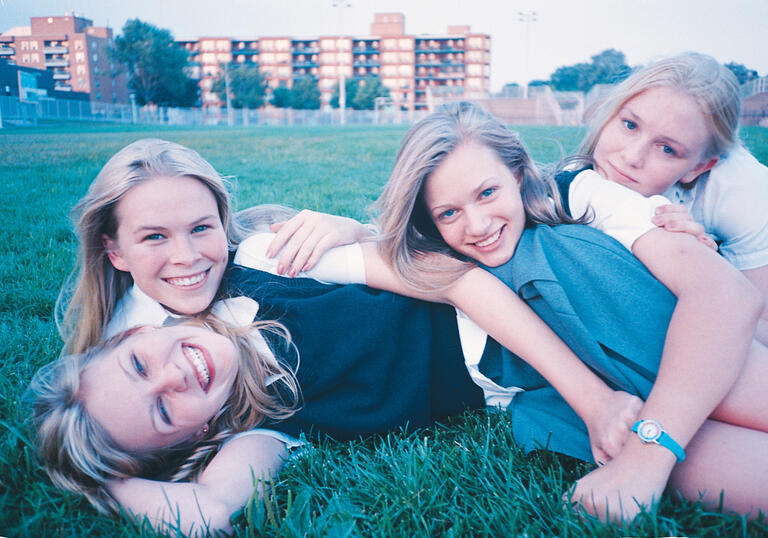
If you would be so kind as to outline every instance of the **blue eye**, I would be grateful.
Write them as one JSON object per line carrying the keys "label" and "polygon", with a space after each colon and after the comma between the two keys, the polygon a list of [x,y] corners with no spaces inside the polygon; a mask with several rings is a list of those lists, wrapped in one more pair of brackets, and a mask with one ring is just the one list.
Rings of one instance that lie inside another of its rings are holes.
{"label": "blue eye", "polygon": [[131,361],[137,373],[142,377],[146,377],[147,373],[145,368],[141,363],[135,354],[131,353]]}
{"label": "blue eye", "polygon": [[625,127],[629,130],[634,130],[637,128],[637,124],[634,122],[630,120],[623,120]]}
{"label": "blue eye", "polygon": [[209,229],[211,227],[208,225],[197,225],[199,226],[195,226],[192,230],[192,233],[197,233],[202,232]]}
{"label": "blue eye", "polygon": [[449,218],[455,215],[457,210],[453,209],[449,209],[441,213],[438,217],[440,219],[444,219]]}
{"label": "blue eye", "polygon": [[496,191],[496,187],[491,187],[482,191],[481,196],[482,198],[486,198],[490,196]]}
{"label": "blue eye", "polygon": [[154,233],[148,235],[144,237],[144,240],[153,241],[157,241],[163,239],[164,237],[162,234],[158,233]]}
{"label": "blue eye", "polygon": [[169,414],[161,398],[157,398],[157,406],[158,412],[164,422],[169,425],[172,425]]}
{"label": "blue eye", "polygon": [[671,147],[667,145],[663,145],[662,147],[662,151],[666,154],[671,155],[675,155],[677,154],[675,150]]}

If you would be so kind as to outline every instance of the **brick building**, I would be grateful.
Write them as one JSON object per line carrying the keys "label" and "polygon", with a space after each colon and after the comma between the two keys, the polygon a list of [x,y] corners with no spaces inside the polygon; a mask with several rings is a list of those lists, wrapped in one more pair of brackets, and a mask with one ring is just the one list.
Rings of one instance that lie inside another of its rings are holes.
{"label": "brick building", "polygon": [[388,89],[395,105],[410,110],[425,109],[432,96],[460,96],[471,99],[488,97],[490,81],[490,35],[470,32],[470,26],[449,26],[445,35],[409,35],[404,32],[405,18],[401,13],[376,13],[368,36],[327,36],[305,37],[278,36],[245,38],[211,37],[177,40],[190,53],[193,64],[192,76],[200,79],[201,97],[204,106],[217,106],[221,104],[211,88],[226,63],[258,65],[270,88],[281,86],[291,87],[296,79],[309,76],[317,79],[323,106],[328,106],[341,74],[345,77],[360,81],[369,76],[378,76]]}
{"label": "brick building", "polygon": [[125,72],[113,76],[114,68],[108,50],[113,40],[112,29],[105,27],[94,27],[91,20],[75,15],[30,18],[30,27],[16,27],[0,35],[0,60],[14,65],[45,70],[51,73],[57,93],[72,92],[88,94],[90,101],[108,103],[127,103],[129,99]]}

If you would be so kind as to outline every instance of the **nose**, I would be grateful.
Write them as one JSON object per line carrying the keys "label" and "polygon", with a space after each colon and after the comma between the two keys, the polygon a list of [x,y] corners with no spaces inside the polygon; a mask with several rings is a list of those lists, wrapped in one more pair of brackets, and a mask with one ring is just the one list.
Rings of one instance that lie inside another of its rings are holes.
{"label": "nose", "polygon": [[488,230],[490,219],[485,212],[476,208],[465,208],[465,229],[468,234],[474,236],[481,236],[486,234]]}
{"label": "nose", "polygon": [[197,261],[201,256],[192,238],[188,237],[179,237],[174,239],[172,247],[172,252],[171,261],[175,264],[190,265]]}
{"label": "nose", "polygon": [[627,141],[627,142],[622,151],[622,158],[627,165],[636,168],[642,166],[645,154],[645,150],[643,142],[639,140],[635,141]]}
{"label": "nose", "polygon": [[165,365],[157,372],[155,377],[156,389],[160,392],[180,392],[185,391],[188,387],[188,381],[186,373],[175,363],[170,362]]}

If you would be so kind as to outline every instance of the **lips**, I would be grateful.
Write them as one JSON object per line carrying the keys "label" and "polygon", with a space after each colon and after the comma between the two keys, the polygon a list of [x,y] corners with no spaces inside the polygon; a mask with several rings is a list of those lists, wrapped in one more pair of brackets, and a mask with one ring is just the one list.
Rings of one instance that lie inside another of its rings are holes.
{"label": "lips", "polygon": [[206,278],[210,270],[211,269],[206,270],[196,274],[182,277],[172,277],[163,279],[168,283],[177,287],[190,287],[200,283]]}
{"label": "lips", "polygon": [[640,183],[631,177],[627,175],[611,163],[608,163],[613,170],[619,177],[621,179],[626,183],[635,184]]}
{"label": "lips", "polygon": [[495,233],[483,240],[473,243],[474,247],[484,248],[488,247],[492,245],[497,242],[500,237],[504,227],[500,227]]}
{"label": "lips", "polygon": [[197,380],[203,391],[207,392],[212,383],[215,371],[211,363],[210,358],[205,350],[199,347],[189,344],[182,344],[182,350],[185,356],[192,366]]}

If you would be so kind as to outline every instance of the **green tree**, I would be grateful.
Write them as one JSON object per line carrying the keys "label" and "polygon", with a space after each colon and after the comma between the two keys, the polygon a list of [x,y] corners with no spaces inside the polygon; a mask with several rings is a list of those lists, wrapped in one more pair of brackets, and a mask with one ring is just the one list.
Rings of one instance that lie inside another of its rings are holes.
{"label": "green tree", "polygon": [[732,71],[736,77],[740,85],[750,81],[754,79],[758,78],[758,73],[756,70],[748,69],[745,65],[733,62],[730,62],[723,65],[727,68]]}
{"label": "green tree", "polygon": [[608,49],[591,57],[591,61],[579,63],[573,65],[560,67],[553,72],[550,79],[552,87],[559,91],[580,91],[587,92],[596,84],[612,84],[620,81],[627,77],[631,70],[627,64],[623,53],[614,49]]}
{"label": "green tree", "polygon": [[284,86],[279,86],[272,91],[271,103],[274,107],[279,108],[290,108],[292,105],[292,97],[291,90]]}
{"label": "green tree", "polygon": [[128,70],[129,86],[136,94],[137,103],[141,105],[149,103],[166,106],[190,106],[197,101],[197,85],[186,73],[188,66],[188,52],[176,44],[170,31],[161,29],[137,19],[131,19],[126,22],[122,30],[122,34],[116,37],[112,54],[117,63],[125,64]]}
{"label": "green tree", "polygon": [[[353,100],[357,90],[358,84],[357,80],[350,78],[345,78],[345,106],[348,108]],[[339,85],[337,81],[330,102],[332,108],[339,108]]]}
{"label": "green tree", "polygon": [[[254,109],[259,108],[264,104],[267,82],[256,65],[229,65],[229,88],[232,107],[237,109],[246,108]],[[226,67],[222,66],[220,74],[214,82],[212,88],[222,102],[226,102]]]}
{"label": "green tree", "polygon": [[351,101],[352,108],[359,110],[373,110],[375,107],[375,99],[379,97],[389,97],[390,94],[389,89],[383,86],[379,77],[371,76],[366,78],[357,85],[355,94]]}
{"label": "green tree", "polygon": [[296,79],[291,90],[291,106],[295,109],[320,109],[320,91],[318,87],[317,82],[313,77],[304,77],[306,78]]}

